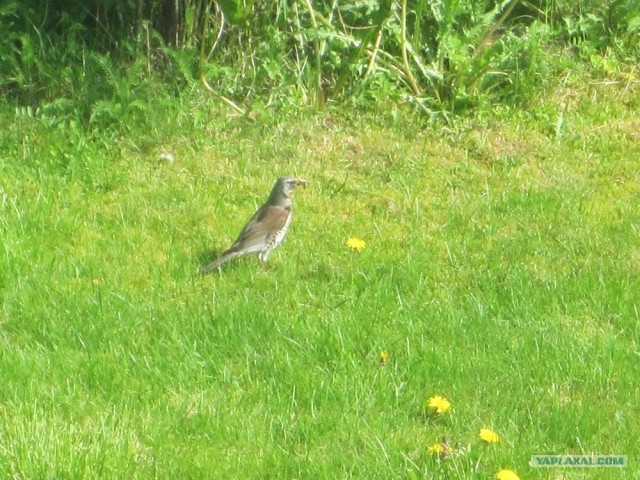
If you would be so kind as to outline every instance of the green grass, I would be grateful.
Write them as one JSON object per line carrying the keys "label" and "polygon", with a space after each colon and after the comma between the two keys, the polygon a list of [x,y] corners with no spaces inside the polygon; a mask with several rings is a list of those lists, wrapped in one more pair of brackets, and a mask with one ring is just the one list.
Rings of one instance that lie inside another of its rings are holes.
{"label": "green grass", "polygon": [[[0,179],[0,372],[0,470],[3,478],[376,478],[490,479],[502,468],[516,469],[522,479],[636,479],[640,409],[638,388],[640,228],[637,90],[605,85],[581,89],[570,98],[561,137],[555,135],[562,91],[523,112],[501,111],[440,128],[422,129],[414,117],[341,115],[331,110],[261,123],[186,112],[146,130],[86,132],[71,124],[46,127],[41,121],[2,115]],[[197,268],[227,247],[280,174],[296,174],[311,181],[310,187],[296,192],[293,230],[264,271],[252,257],[230,263],[221,273],[199,278]],[[528,466],[531,454],[628,454],[627,469],[535,469]],[[439,419],[425,415],[425,400],[436,393],[449,398],[454,408]],[[445,462],[433,458],[425,449],[445,437],[461,451]],[[495,446],[480,445],[478,431],[491,426],[502,439]],[[344,243],[351,235],[365,239],[368,248],[354,253]],[[176,155],[175,163],[157,162],[162,150]],[[378,365],[381,350],[391,356],[385,366]]]}

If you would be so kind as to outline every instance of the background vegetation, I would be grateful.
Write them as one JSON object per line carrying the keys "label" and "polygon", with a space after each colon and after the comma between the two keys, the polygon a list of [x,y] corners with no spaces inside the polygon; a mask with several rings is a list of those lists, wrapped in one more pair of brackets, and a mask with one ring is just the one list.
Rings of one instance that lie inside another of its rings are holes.
{"label": "background vegetation", "polygon": [[[521,479],[636,479],[640,409],[637,366],[640,338],[638,303],[640,257],[638,76],[640,9],[637,1],[581,2],[460,2],[164,1],[58,2],[0,2],[0,371],[0,477],[5,478],[375,478],[489,479],[502,469],[515,470]],[[295,173],[311,181],[309,189],[296,192],[293,232],[273,255],[271,270],[260,270],[253,259],[238,260],[219,274],[200,279],[197,270],[230,243],[279,175]],[[623,469],[541,469],[528,466],[531,454],[627,454],[631,466]],[[439,417],[426,411],[427,398],[442,394],[453,407]],[[498,443],[487,444],[478,437],[485,426],[500,435]],[[365,249],[353,251],[345,243],[350,236],[365,240]],[[444,458],[428,449],[444,441],[451,453]]]}
{"label": "background vegetation", "polygon": [[273,105],[321,104],[328,101],[353,102],[364,108],[388,100],[403,100],[430,114],[475,106],[484,101],[514,104],[528,101],[542,82],[555,79],[579,60],[600,73],[608,74],[639,59],[640,5],[639,0],[525,2],[520,0],[464,2],[454,1],[382,1],[312,2],[308,0],[275,2],[182,0],[49,1],[5,1],[0,9],[0,27],[5,34],[0,41],[0,90],[19,106],[39,107],[50,116],[78,116],[81,121],[99,123],[106,119],[123,120],[163,98],[179,96],[202,85],[240,113]]}

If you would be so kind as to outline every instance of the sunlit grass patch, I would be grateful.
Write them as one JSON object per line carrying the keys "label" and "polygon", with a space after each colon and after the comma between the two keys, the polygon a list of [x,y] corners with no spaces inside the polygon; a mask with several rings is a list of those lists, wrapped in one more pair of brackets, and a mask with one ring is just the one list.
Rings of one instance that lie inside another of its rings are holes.
{"label": "sunlit grass patch", "polygon": [[[530,454],[598,452],[633,455],[638,450],[633,420],[638,417],[636,380],[638,264],[635,153],[629,146],[630,131],[618,136],[613,126],[597,130],[607,140],[598,152],[589,152],[592,127],[575,112],[571,130],[556,139],[537,115],[503,114],[486,129],[482,118],[441,129],[410,128],[363,117],[327,121],[328,113],[309,114],[262,126],[239,118],[216,130],[216,125],[177,132],[175,138],[158,138],[160,146],[129,155],[124,139],[96,178],[113,178],[108,190],[93,184],[89,174],[76,177],[52,164],[26,165],[15,149],[3,164],[0,203],[0,317],[3,373],[0,469],[18,477],[72,476],[205,478],[215,472],[222,478],[284,477],[309,478],[548,478],[528,465]],[[311,180],[308,188],[294,197],[294,224],[285,242],[273,254],[268,271],[251,258],[205,280],[196,274],[203,259],[228,243],[267,193],[276,175],[295,173]],[[610,106],[621,129],[633,113]],[[31,149],[46,149],[48,132],[43,131]],[[159,150],[173,152],[174,162],[157,162]],[[616,470],[617,478],[634,478],[630,470]],[[612,478],[594,468],[593,479]]]}

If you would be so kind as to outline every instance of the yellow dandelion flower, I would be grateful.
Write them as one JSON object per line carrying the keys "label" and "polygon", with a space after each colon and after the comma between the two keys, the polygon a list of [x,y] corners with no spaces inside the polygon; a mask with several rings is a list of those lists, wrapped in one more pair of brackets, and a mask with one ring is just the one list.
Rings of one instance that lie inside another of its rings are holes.
{"label": "yellow dandelion flower", "polygon": [[497,443],[499,441],[499,437],[498,434],[490,429],[486,428],[482,428],[481,430],[480,428],[479,436],[481,440],[489,444],[493,443]]}
{"label": "yellow dandelion flower", "polygon": [[443,454],[445,450],[443,445],[441,443],[437,443],[428,447],[427,450],[430,453],[434,455],[439,455]]}
{"label": "yellow dandelion flower", "polygon": [[355,237],[352,237],[347,239],[346,245],[351,249],[356,251],[360,251],[366,247],[366,242],[363,240],[359,238]]}
{"label": "yellow dandelion flower", "polygon": [[496,479],[499,480],[520,480],[519,476],[512,470],[508,469],[504,469],[499,471],[496,475]]}
{"label": "yellow dandelion flower", "polygon": [[387,352],[383,351],[381,351],[380,354],[380,365],[383,366],[386,364],[389,359],[389,355]]}
{"label": "yellow dandelion flower", "polygon": [[434,412],[439,415],[446,413],[451,407],[451,403],[445,398],[439,395],[431,397],[427,400],[427,407],[429,411]]}

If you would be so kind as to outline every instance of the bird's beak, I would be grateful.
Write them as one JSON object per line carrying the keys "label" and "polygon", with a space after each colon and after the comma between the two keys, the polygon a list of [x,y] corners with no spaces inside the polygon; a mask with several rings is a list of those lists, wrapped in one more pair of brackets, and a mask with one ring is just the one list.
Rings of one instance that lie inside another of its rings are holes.
{"label": "bird's beak", "polygon": [[297,180],[296,178],[296,185],[301,185],[305,188],[308,183],[309,182],[303,179],[298,178]]}

